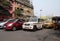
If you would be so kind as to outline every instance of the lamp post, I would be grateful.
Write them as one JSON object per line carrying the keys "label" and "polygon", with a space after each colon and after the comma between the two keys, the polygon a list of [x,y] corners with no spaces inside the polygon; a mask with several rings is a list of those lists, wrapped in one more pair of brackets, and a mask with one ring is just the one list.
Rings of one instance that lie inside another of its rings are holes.
{"label": "lamp post", "polygon": [[41,12],[42,10],[40,8],[40,19],[41,17]]}

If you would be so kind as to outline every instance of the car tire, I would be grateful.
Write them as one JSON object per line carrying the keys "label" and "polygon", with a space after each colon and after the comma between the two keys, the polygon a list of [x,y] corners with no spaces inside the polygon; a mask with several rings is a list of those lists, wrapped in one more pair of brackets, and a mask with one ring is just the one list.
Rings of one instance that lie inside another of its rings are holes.
{"label": "car tire", "polygon": [[16,31],[16,27],[13,27],[12,30],[15,31]]}
{"label": "car tire", "polygon": [[57,26],[53,28],[55,29],[53,30],[57,30],[58,26]]}
{"label": "car tire", "polygon": [[36,29],[37,31],[37,26],[35,24],[33,27],[34,32]]}
{"label": "car tire", "polygon": [[42,24],[42,28],[45,28],[44,24],[43,26]]}
{"label": "car tire", "polygon": [[40,29],[42,30],[43,29],[43,25],[42,24]]}
{"label": "car tire", "polygon": [[37,30],[42,30],[43,29],[43,25],[41,25],[39,29],[38,27]]}
{"label": "car tire", "polygon": [[48,27],[44,26],[43,27],[44,29],[48,29]]}

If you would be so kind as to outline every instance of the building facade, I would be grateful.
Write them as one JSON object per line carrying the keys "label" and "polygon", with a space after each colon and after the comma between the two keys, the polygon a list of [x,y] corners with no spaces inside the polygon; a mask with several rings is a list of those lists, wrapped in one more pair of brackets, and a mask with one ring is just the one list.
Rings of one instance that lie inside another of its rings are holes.
{"label": "building facade", "polygon": [[34,16],[33,9],[32,3],[31,5],[29,0],[9,0],[11,4],[11,9],[9,10],[10,14],[11,12],[12,18],[21,17],[17,15],[13,12],[17,9],[20,9],[22,12],[21,13],[25,19],[25,17],[27,17]]}
{"label": "building facade", "polygon": [[15,5],[16,3],[16,7],[14,8],[18,9],[18,8],[22,10],[22,14],[27,17],[34,16],[33,9],[32,3],[31,5],[29,0],[16,0]]}

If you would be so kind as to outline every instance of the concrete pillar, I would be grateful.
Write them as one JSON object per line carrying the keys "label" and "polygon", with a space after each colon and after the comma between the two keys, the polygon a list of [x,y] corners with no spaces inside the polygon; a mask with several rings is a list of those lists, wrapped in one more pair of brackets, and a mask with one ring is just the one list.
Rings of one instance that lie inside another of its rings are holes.
{"label": "concrete pillar", "polygon": [[14,12],[15,10],[15,4],[14,0],[10,0],[11,6],[10,14],[11,13],[12,14],[12,18],[15,18]]}

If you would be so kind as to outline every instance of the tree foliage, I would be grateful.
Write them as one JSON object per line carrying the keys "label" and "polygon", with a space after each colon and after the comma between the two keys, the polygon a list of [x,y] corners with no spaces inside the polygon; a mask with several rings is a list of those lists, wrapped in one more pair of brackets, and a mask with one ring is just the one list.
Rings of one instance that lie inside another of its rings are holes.
{"label": "tree foliage", "polygon": [[15,9],[14,14],[15,12],[15,15],[19,16],[23,16],[22,12],[24,11],[20,9]]}
{"label": "tree foliage", "polygon": [[0,0],[0,6],[5,7],[7,8],[11,6],[10,2],[6,0]]}
{"label": "tree foliage", "polygon": [[0,0],[0,14],[5,14],[5,15],[9,14],[9,11],[7,10],[11,5],[9,1],[7,0]]}

